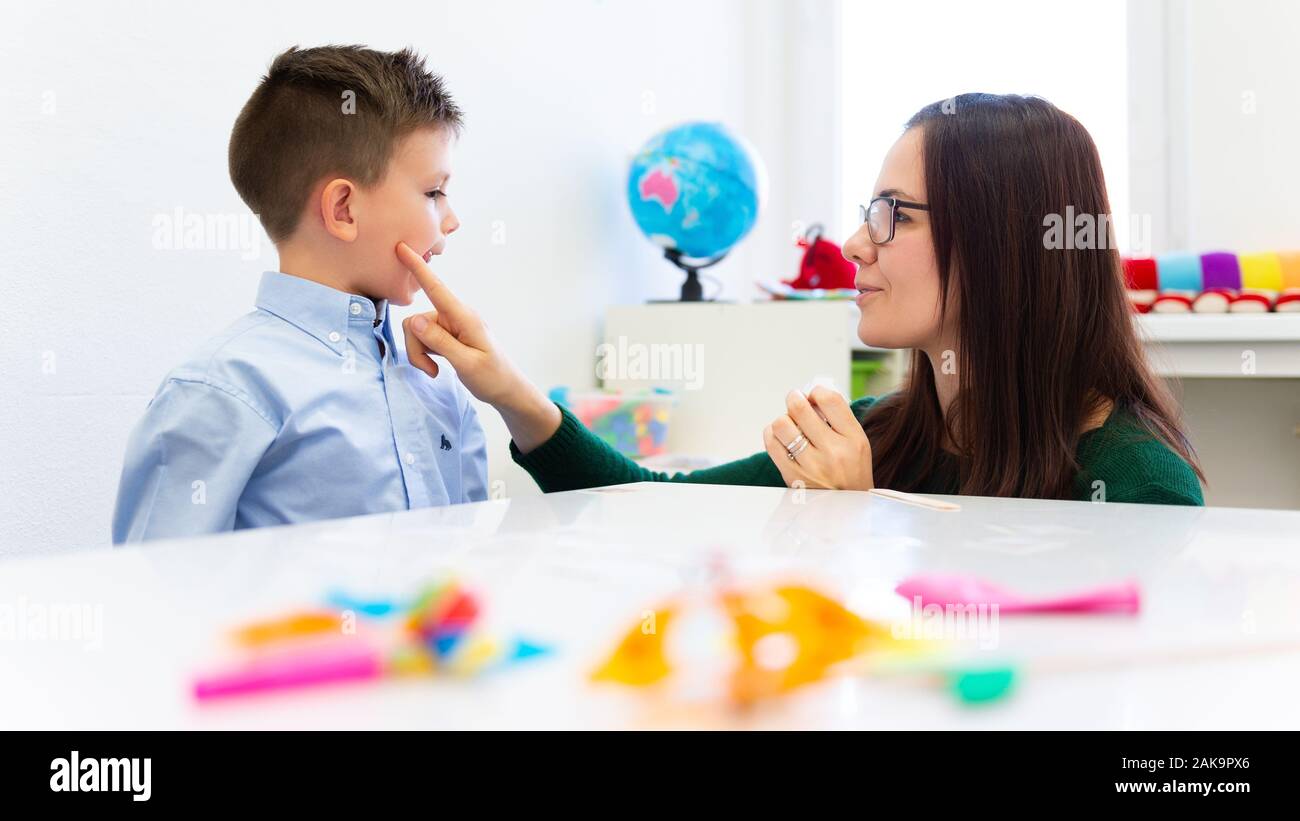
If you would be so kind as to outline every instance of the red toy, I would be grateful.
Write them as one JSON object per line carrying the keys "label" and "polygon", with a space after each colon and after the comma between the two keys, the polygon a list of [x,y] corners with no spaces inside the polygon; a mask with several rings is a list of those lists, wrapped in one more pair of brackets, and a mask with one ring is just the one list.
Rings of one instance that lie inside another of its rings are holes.
{"label": "red toy", "polygon": [[797,242],[798,246],[805,249],[797,278],[783,283],[795,289],[854,289],[856,266],[844,258],[840,246],[822,237],[824,227],[820,224],[812,224]]}

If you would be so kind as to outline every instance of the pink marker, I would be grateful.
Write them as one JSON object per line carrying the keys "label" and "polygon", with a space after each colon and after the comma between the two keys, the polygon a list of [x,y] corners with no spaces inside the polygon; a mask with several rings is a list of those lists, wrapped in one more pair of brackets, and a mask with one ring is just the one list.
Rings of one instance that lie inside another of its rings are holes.
{"label": "pink marker", "polygon": [[276,657],[271,659],[260,660],[197,680],[194,686],[194,696],[202,700],[338,682],[375,679],[384,676],[385,665],[380,653],[368,647],[341,651]]}

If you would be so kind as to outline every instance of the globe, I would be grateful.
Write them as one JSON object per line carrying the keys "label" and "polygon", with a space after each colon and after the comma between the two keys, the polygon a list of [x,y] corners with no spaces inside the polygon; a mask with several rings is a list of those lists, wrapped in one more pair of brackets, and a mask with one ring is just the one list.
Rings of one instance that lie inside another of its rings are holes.
{"label": "globe", "polygon": [[632,215],[644,235],[667,252],[670,259],[682,266],[681,257],[699,260],[714,260],[724,255],[753,228],[766,195],[766,178],[761,159],[744,140],[719,123],[691,122],[673,127],[651,138],[632,160],[627,189]]}

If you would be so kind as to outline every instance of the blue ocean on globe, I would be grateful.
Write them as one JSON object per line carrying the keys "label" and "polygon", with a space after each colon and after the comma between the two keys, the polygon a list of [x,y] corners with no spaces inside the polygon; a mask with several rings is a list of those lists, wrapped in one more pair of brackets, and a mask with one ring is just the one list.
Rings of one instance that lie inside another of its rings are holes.
{"label": "blue ocean on globe", "polygon": [[632,159],[627,191],[633,217],[645,236],[664,249],[674,249],[686,257],[702,259],[717,257],[727,252],[754,227],[765,195],[765,174],[760,157],[744,141],[719,123],[693,122],[671,128],[653,137]]}

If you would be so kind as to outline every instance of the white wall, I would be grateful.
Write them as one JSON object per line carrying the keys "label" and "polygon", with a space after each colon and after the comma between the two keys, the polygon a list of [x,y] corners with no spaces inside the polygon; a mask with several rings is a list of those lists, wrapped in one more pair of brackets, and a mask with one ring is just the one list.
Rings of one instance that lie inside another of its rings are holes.
{"label": "white wall", "polygon": [[[968,0],[929,0],[917,3],[882,3],[871,0],[845,0],[842,32],[845,76],[859,81],[844,83],[840,101],[846,141],[854,148],[844,154],[844,186],[838,212],[841,235],[857,228],[860,204],[868,202],[883,159],[902,132],[904,123],[924,105],[970,92],[1040,95],[1078,119],[1087,128],[1097,146],[1106,178],[1119,246],[1129,248],[1128,121],[1125,79],[1128,68],[1124,0],[1077,0],[1045,3],[1040,0],[998,0],[992,3],[973,3]],[[923,50],[882,47],[882,44],[922,43]]]}
{"label": "white wall", "polygon": [[1214,1],[1185,3],[1186,70],[1187,237],[1195,249],[1224,247],[1242,251],[1300,248],[1300,164],[1296,155],[1300,121],[1300,75],[1296,62],[1296,45],[1300,32],[1300,4],[1259,0],[1244,2]]}
{"label": "white wall", "polygon": [[[199,342],[251,308],[259,272],[276,265],[269,245],[256,260],[240,250],[162,250],[155,247],[153,220],[158,213],[245,214],[226,174],[226,145],[232,120],[276,52],[291,44],[360,43],[389,50],[410,44],[426,53],[468,115],[452,191],[463,226],[437,268],[486,317],[503,344],[539,384],[593,385],[592,361],[605,305],[676,294],[677,276],[636,231],[622,198],[626,160],[650,134],[681,119],[719,119],[751,135],[761,153],[785,137],[769,106],[784,106],[781,92],[759,91],[745,79],[784,28],[785,6],[736,0],[629,2],[330,2],[137,3],[126,9],[103,3],[10,4],[0,25],[0,249],[0,269],[11,300],[0,329],[0,555],[105,546],[125,438],[166,371]],[[776,264],[755,265],[755,248],[786,249],[790,215],[779,207],[765,215],[753,239],[715,270],[733,296],[750,297],[754,269],[770,277],[794,266],[793,250]],[[506,495],[536,491],[528,477],[509,464],[504,429],[489,410],[492,476],[504,479]],[[769,162],[774,180],[787,177]]]}
{"label": "white wall", "polygon": [[[1239,252],[1300,249],[1300,164],[1295,155],[1295,135],[1300,132],[1300,75],[1295,66],[1295,41],[1300,32],[1300,5],[1270,0],[1131,0],[1130,103],[1133,211],[1152,215],[1154,252],[1228,250]],[[1185,379],[1177,386],[1188,425],[1209,480],[1205,496],[1208,504],[1257,507],[1296,507],[1300,487],[1300,379]]]}
{"label": "white wall", "polygon": [[1154,252],[1221,249],[1242,251],[1300,248],[1300,199],[1294,195],[1300,185],[1300,162],[1295,161],[1295,135],[1300,129],[1300,74],[1295,67],[1295,41],[1300,32],[1300,5],[1271,0],[1130,0],[1130,134],[1132,210],[1153,217]]}

